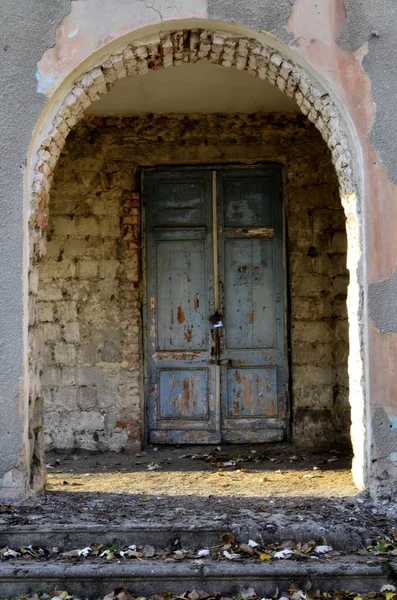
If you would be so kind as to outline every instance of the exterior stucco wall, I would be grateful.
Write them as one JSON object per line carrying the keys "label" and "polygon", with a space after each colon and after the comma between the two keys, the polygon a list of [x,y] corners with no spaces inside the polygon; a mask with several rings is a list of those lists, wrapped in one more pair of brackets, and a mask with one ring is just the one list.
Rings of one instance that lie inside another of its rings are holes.
{"label": "exterior stucco wall", "polygon": [[[371,476],[369,484],[373,492],[380,495],[397,492],[395,481],[396,409],[396,382],[397,333],[393,324],[388,333],[382,332],[382,323],[392,323],[390,316],[396,309],[396,301],[387,285],[396,269],[397,249],[397,199],[394,142],[396,138],[397,120],[388,118],[394,114],[397,79],[394,75],[397,30],[393,0],[378,0],[365,4],[360,0],[298,0],[275,3],[270,0],[251,2],[248,8],[232,0],[212,0],[191,4],[184,2],[173,3],[170,10],[167,3],[159,1],[152,10],[142,3],[123,0],[114,11],[114,2],[105,0],[100,3],[82,0],[50,2],[3,0],[0,10],[3,38],[1,79],[3,99],[2,105],[1,140],[5,147],[2,158],[1,198],[3,215],[0,254],[2,273],[0,332],[4,353],[0,374],[2,439],[7,439],[0,460],[0,478],[3,496],[23,493],[25,484],[14,469],[21,465],[28,469],[29,458],[24,449],[27,431],[24,417],[28,410],[26,385],[27,327],[27,295],[23,293],[27,267],[27,248],[22,252],[24,231],[23,170],[33,129],[45,104],[44,89],[48,95],[87,57],[118,38],[140,28],[178,19],[195,20],[217,19],[225,24],[232,22],[272,33],[328,84],[348,116],[359,145],[358,157],[365,191],[363,210],[365,214],[363,281],[368,298],[376,309],[364,314],[368,411],[373,417],[368,433]],[[378,291],[382,281],[386,291],[379,300]],[[37,135],[44,122],[35,130]]]}
{"label": "exterior stucco wall", "polygon": [[27,398],[26,322],[24,273],[26,268],[26,256],[23,243],[24,235],[24,172],[30,139],[36,122],[46,102],[46,98],[36,92],[36,77],[37,63],[45,50],[54,43],[57,25],[70,10],[70,1],[37,3],[32,0],[2,1],[0,6],[1,48],[0,86],[1,90],[0,114],[0,136],[2,146],[0,154],[0,209],[1,213],[0,260],[1,281],[0,286],[0,333],[2,356],[0,367],[0,438],[2,442],[0,456],[0,495],[6,497],[25,493],[27,482],[21,473],[29,469],[30,459],[25,453]]}

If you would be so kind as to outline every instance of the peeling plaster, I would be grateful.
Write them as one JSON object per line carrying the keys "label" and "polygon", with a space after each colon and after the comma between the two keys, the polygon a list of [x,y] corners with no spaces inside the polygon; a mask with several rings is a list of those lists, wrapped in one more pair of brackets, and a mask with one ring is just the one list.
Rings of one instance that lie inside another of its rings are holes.
{"label": "peeling plaster", "polygon": [[147,26],[176,19],[200,19],[207,18],[207,0],[176,0],[172,2],[165,0],[118,0],[116,8],[113,0],[72,0],[70,12],[58,25],[55,45],[46,51],[38,64],[39,82],[36,91],[50,97],[57,86],[78,64],[104,45],[126,34]]}
{"label": "peeling plaster", "polygon": [[[385,460],[389,460],[391,456],[397,456],[397,435],[396,431],[392,429],[388,415],[382,407],[377,407],[374,413],[373,420],[373,442],[376,447],[376,460],[382,462],[382,468],[384,467],[383,462]],[[397,488],[397,481],[393,483]]]}
{"label": "peeling plaster", "polygon": [[397,95],[397,46],[396,5],[395,0],[374,0],[370,1],[344,0],[347,14],[346,21],[338,41],[341,48],[347,50],[355,50],[364,44],[368,44],[369,49],[363,61],[363,65],[372,83],[372,93],[377,108],[376,119],[371,131],[370,137],[383,162],[387,165],[387,174],[393,182],[397,184],[397,155],[395,151],[395,140],[397,136],[397,119],[390,119],[390,114],[394,114],[395,106],[394,100]]}
{"label": "peeling plaster", "polygon": [[389,419],[391,423],[391,427],[393,430],[397,430],[397,415],[389,415]]}
{"label": "peeling plaster", "polygon": [[397,269],[393,274],[383,280],[377,281],[369,285],[368,292],[368,298],[369,314],[374,323],[378,333],[389,334],[397,332],[397,312],[396,308],[397,290]]}

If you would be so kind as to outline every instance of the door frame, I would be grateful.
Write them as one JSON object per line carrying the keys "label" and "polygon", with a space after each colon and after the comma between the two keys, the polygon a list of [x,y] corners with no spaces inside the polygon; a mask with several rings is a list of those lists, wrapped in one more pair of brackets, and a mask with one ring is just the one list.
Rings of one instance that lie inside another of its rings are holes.
{"label": "door frame", "polygon": [[149,389],[148,366],[148,342],[146,333],[147,327],[147,270],[146,266],[147,252],[146,219],[147,208],[145,178],[146,173],[153,171],[164,172],[172,170],[185,171],[196,169],[212,171],[241,169],[249,171],[259,167],[268,167],[279,172],[280,191],[282,222],[282,270],[284,305],[284,339],[286,414],[285,440],[276,443],[281,443],[292,440],[292,396],[291,363],[292,359],[291,336],[291,310],[290,285],[288,251],[288,234],[286,210],[287,206],[286,197],[285,164],[278,162],[267,161],[248,163],[241,162],[215,163],[205,163],[142,165],[140,169],[140,189],[141,205],[140,232],[141,246],[140,250],[141,264],[141,288],[142,358],[142,442],[144,446],[148,444],[148,403]]}

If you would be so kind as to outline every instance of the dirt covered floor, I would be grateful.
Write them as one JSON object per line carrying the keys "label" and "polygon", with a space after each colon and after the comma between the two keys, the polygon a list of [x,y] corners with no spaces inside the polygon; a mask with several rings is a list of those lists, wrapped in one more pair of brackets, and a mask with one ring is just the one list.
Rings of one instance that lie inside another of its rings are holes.
{"label": "dirt covered floor", "polygon": [[94,454],[84,453],[69,455],[51,454],[47,456],[48,481],[47,492],[102,492],[124,494],[153,494],[169,496],[205,496],[270,498],[274,496],[285,496],[344,497],[357,495],[358,491],[354,485],[350,473],[351,457],[336,451],[318,454],[299,451],[289,445],[230,446],[220,447],[187,446],[181,447],[150,447],[138,454],[116,453]]}

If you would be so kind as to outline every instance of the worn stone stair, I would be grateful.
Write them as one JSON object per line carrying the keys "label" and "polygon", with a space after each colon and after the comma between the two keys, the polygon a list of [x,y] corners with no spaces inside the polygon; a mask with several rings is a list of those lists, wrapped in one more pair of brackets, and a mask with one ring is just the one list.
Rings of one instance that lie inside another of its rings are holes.
{"label": "worn stone stair", "polygon": [[106,564],[106,561],[88,560],[78,564],[13,560],[0,564],[0,595],[13,596],[38,590],[47,591],[66,589],[70,593],[89,598],[101,597],[118,586],[124,586],[140,595],[146,596],[170,590],[178,594],[195,589],[235,596],[244,588],[253,587],[258,595],[273,596],[278,593],[286,592],[292,583],[299,589],[316,589],[329,592],[342,589],[360,593],[379,590],[386,583],[396,583],[396,565],[383,563],[370,565],[354,557],[347,556],[341,559],[325,562],[314,561],[306,562],[285,561],[260,563],[237,563],[206,560],[196,560],[168,563],[152,560]]}

